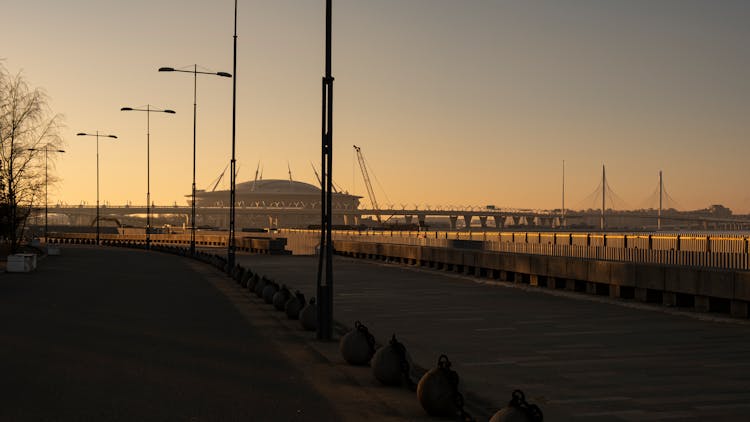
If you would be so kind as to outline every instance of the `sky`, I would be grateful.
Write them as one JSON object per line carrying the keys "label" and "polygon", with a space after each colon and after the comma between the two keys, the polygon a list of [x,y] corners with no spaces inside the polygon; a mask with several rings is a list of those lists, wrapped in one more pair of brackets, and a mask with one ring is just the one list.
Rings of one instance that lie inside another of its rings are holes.
{"label": "sky", "polygon": [[[565,163],[565,205],[570,208],[598,208],[595,194],[605,164],[608,183],[617,196],[616,208],[655,207],[659,171],[663,170],[665,187],[679,209],[697,209],[720,203],[739,213],[750,212],[747,158],[750,154],[750,3],[745,0],[376,0],[333,0],[334,151],[333,181],[349,192],[367,196],[352,145],[360,146],[369,166],[379,204],[396,206],[485,206],[550,209],[561,207],[563,159]],[[1,64],[13,73],[21,71],[31,85],[46,90],[53,111],[64,115],[65,154],[57,158],[54,172],[62,180],[50,190],[50,203],[96,203],[96,139],[74,136],[78,131],[117,134],[118,140],[100,139],[100,192],[102,204],[146,203],[146,113],[120,112],[121,106],[175,109],[176,115],[152,114],[150,123],[151,199],[158,205],[185,204],[192,178],[193,75],[156,72],[161,66],[232,72],[233,2],[185,0],[45,0],[24,0],[3,5]],[[253,179],[259,162],[265,179],[288,179],[288,165],[295,180],[316,184],[311,162],[320,169],[321,81],[324,70],[324,0],[238,1],[237,139],[238,183]],[[197,187],[205,190],[221,173],[231,157],[232,80],[199,74],[197,82]],[[229,187],[227,174],[218,189]]]}

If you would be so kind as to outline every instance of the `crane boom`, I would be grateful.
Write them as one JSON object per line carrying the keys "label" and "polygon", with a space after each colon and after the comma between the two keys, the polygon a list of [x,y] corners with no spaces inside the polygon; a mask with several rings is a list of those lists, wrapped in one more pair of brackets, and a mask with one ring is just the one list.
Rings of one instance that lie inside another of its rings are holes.
{"label": "crane boom", "polygon": [[[361,152],[361,148],[353,144],[357,157],[364,181],[372,206],[375,211],[379,210],[379,208],[372,185],[369,176],[366,164],[363,156]],[[378,223],[382,223],[380,214],[376,215]]]}

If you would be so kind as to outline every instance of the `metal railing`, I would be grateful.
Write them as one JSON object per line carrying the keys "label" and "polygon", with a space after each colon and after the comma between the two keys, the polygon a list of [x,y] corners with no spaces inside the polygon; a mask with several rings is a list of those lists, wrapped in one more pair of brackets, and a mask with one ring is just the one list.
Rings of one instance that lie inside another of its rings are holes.
{"label": "metal railing", "polygon": [[[333,240],[435,247],[454,247],[451,240],[470,240],[482,242],[481,249],[487,251],[566,257],[585,259],[739,270],[750,270],[749,239],[748,235],[726,234],[679,233],[630,233],[536,232],[475,232],[431,231],[425,232],[389,231],[334,231]],[[310,230],[297,230],[285,229],[278,232],[277,236],[289,238],[289,247],[296,253],[313,253],[319,239],[319,232]]]}

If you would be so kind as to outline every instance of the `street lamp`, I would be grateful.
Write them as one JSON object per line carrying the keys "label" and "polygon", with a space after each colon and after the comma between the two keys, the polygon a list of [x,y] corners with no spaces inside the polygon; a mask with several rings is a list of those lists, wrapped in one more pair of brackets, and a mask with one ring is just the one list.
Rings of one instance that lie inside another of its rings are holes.
{"label": "street lamp", "polygon": [[325,74],[322,80],[322,133],[321,176],[321,231],[320,250],[317,275],[318,319],[317,338],[321,340],[331,340],[333,323],[333,273],[332,264],[333,260],[332,235],[332,169],[333,139],[332,135],[333,121],[333,85],[334,79],[331,73],[332,0],[326,0],[326,29],[325,52]]}
{"label": "street lamp", "polygon": [[66,151],[59,149],[49,149],[49,144],[45,144],[44,148],[29,148],[28,151],[44,151],[45,157],[45,208],[44,231],[45,243],[47,239],[48,229],[48,152],[59,153],[63,153]]}
{"label": "street lamp", "polygon": [[236,144],[235,140],[236,136],[236,89],[237,81],[236,81],[237,67],[237,0],[234,1],[234,23],[233,46],[233,71],[235,76],[233,80],[232,107],[232,119],[231,158],[230,165],[231,169],[230,178],[230,210],[227,261],[228,259],[227,271],[229,275],[233,271],[235,263],[235,213],[236,191],[236,169],[235,148]]}
{"label": "street lamp", "polygon": [[97,191],[96,196],[96,221],[97,225],[96,234],[96,244],[99,245],[100,239],[100,227],[99,204],[99,138],[102,137],[117,139],[117,136],[113,135],[108,135],[100,134],[98,130],[94,133],[77,133],[77,136],[92,136],[96,137],[96,169],[97,173],[96,180]]}
{"label": "street lamp", "polygon": [[147,117],[147,211],[146,234],[145,232],[146,240],[146,249],[150,249],[150,231],[151,233],[150,218],[151,203],[150,196],[150,114],[154,112],[171,114],[175,114],[175,111],[168,109],[153,109],[148,103],[145,109],[134,108],[130,107],[122,107],[120,111],[136,111],[145,112]]}
{"label": "street lamp", "polygon": [[191,255],[195,255],[195,240],[196,206],[195,193],[196,195],[196,133],[197,111],[197,74],[211,75],[231,78],[232,74],[225,72],[206,72],[197,70],[197,64],[195,64],[192,70],[177,69],[170,67],[162,67],[157,70],[160,72],[171,72],[192,73],[194,76],[194,101],[193,136],[193,160],[192,175],[191,228],[191,234],[190,251]]}

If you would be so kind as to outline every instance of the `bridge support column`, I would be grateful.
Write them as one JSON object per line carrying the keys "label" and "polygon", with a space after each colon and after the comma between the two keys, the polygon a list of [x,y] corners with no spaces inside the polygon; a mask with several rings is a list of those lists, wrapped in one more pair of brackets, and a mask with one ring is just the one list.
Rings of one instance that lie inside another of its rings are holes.
{"label": "bridge support column", "polygon": [[472,215],[464,215],[463,218],[465,223],[466,229],[470,229],[471,225],[472,217]]}
{"label": "bridge support column", "polygon": [[411,215],[406,215],[404,216],[405,222],[405,224],[410,225],[411,225],[413,220],[413,216]]}
{"label": "bridge support column", "polygon": [[487,221],[488,217],[486,216],[481,216],[479,217],[480,223],[482,228],[486,228],[487,226]]}
{"label": "bridge support column", "polygon": [[458,216],[449,216],[450,225],[450,229],[453,231],[455,231],[457,227],[457,224]]}
{"label": "bridge support column", "polygon": [[419,214],[417,217],[418,219],[419,227],[423,228],[426,227],[426,222],[425,224],[426,217],[427,216],[423,214]]}
{"label": "bridge support column", "polygon": [[497,215],[493,217],[494,219],[495,225],[497,229],[503,229],[505,224],[505,217],[503,216],[497,216]]}

